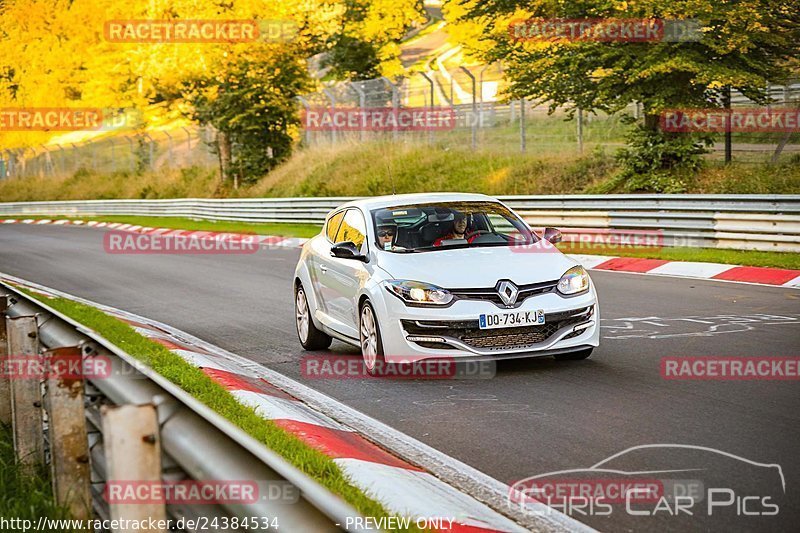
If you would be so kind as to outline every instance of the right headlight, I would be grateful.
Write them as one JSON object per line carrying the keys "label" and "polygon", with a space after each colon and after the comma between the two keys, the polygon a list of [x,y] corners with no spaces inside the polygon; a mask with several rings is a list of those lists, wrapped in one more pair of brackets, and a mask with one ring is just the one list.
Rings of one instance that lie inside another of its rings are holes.
{"label": "right headlight", "polygon": [[415,281],[403,280],[391,280],[385,282],[387,289],[408,304],[437,305],[447,305],[452,301],[453,297],[449,291],[436,286]]}
{"label": "right headlight", "polygon": [[565,295],[574,295],[588,290],[589,286],[589,276],[583,267],[579,265],[569,269],[563,274],[558,283],[557,288],[559,292]]}

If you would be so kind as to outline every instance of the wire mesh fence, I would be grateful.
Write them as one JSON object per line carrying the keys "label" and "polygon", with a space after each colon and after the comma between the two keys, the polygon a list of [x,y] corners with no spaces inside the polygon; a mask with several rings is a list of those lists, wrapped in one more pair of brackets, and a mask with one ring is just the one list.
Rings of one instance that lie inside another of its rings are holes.
{"label": "wire mesh fence", "polygon": [[[422,142],[445,147],[467,147],[471,149],[581,153],[599,147],[611,150],[624,146],[627,132],[633,126],[622,117],[642,118],[642,105],[633,104],[614,114],[588,113],[579,109],[557,109],[552,113],[546,105],[524,100],[501,101],[500,96],[502,72],[496,64],[474,68],[461,67],[447,68],[442,64],[438,71],[421,72],[394,82],[385,78],[356,82],[331,84],[319,91],[300,98],[305,114],[318,117],[322,111],[330,117],[326,125],[304,119],[303,140],[306,146],[385,140],[407,143]],[[731,133],[733,155],[736,160],[746,162],[774,161],[800,153],[800,129],[789,131],[735,131]],[[453,119],[450,127],[410,128],[399,126],[394,128],[376,127],[369,119],[374,107],[393,108],[394,113],[410,110],[450,110]],[[775,106],[800,109],[800,83],[769,87],[770,98]],[[731,110],[755,108],[755,104],[743,95],[733,92],[731,99]],[[724,133],[717,133],[709,158],[722,158],[725,150]],[[351,127],[354,121],[360,127]]]}
{"label": "wire mesh fence", "polygon": [[[579,154],[599,148],[610,152],[622,147],[631,124],[622,117],[641,118],[641,105],[631,105],[616,114],[590,113],[576,109],[557,109],[553,112],[540,103],[523,100],[501,101],[502,69],[497,65],[470,67],[442,65],[435,71],[430,69],[394,81],[386,78],[326,84],[321,90],[297,98],[301,119],[300,140],[303,147],[371,142],[424,143],[434,149],[463,149],[508,152]],[[134,173],[195,166],[205,167],[219,165],[215,148],[216,132],[210,127],[193,126],[175,130],[106,137],[100,140],[14,149],[0,149],[0,177],[71,175],[81,169],[102,172],[128,171]],[[737,131],[731,134],[733,159],[742,162],[776,162],[800,155],[800,130],[779,132]],[[770,97],[776,106],[800,109],[800,83],[769,87]],[[724,134],[719,133],[708,158],[723,159],[725,152]],[[730,98],[733,110],[755,106],[751,100],[734,92]],[[437,120],[432,126],[425,118],[435,116]]]}
{"label": "wire mesh fence", "polygon": [[57,176],[71,175],[82,169],[99,173],[125,171],[135,173],[165,169],[216,165],[218,160],[214,147],[217,133],[211,127],[184,127],[178,130],[142,133],[138,135],[114,136],[78,143],[59,143],[13,149],[0,149],[0,177]]}

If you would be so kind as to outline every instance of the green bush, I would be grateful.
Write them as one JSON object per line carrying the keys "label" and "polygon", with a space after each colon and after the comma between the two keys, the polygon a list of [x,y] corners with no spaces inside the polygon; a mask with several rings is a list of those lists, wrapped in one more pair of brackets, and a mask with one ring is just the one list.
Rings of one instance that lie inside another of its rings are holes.
{"label": "green bush", "polygon": [[615,184],[620,184],[624,192],[682,193],[687,191],[692,184],[692,179],[704,166],[702,155],[707,152],[711,141],[708,136],[699,137],[688,134],[664,132],[638,125],[628,133],[626,141],[628,146],[619,150],[616,157],[620,168],[618,174],[611,180]]}

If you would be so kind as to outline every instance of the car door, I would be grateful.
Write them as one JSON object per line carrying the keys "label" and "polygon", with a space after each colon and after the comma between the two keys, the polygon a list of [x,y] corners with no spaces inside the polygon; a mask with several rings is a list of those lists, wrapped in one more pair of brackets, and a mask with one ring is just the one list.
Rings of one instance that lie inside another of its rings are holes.
{"label": "car door", "polygon": [[[354,259],[346,259],[329,256],[326,266],[328,270],[321,276],[329,317],[335,321],[333,326],[342,333],[354,339],[358,339],[358,310],[356,301],[361,285],[367,281],[369,275],[364,262]],[[356,208],[350,208],[345,213],[335,238],[336,243],[347,241],[353,242],[360,250],[362,254],[366,255],[368,251],[366,220],[360,210]]]}
{"label": "car door", "polygon": [[[328,306],[328,302],[332,297],[328,290],[328,286],[325,282],[330,267],[331,257],[330,253],[331,247],[336,241],[336,235],[344,217],[345,210],[341,210],[331,215],[326,222],[323,238],[312,239],[312,254],[310,255],[312,283],[314,292],[317,300],[319,310],[327,317],[330,313]],[[326,321],[323,316],[323,321],[328,325]]]}

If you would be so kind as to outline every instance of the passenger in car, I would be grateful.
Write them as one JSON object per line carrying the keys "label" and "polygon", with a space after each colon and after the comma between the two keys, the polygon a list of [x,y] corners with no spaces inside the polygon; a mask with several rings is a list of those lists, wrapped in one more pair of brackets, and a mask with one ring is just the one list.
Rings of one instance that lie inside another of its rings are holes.
{"label": "passenger in car", "polygon": [[383,224],[385,225],[379,225],[377,228],[378,243],[382,249],[393,249],[394,239],[396,234],[397,228],[395,225]]}
{"label": "passenger in car", "polygon": [[467,219],[467,215],[463,213],[458,212],[454,213],[453,227],[453,231],[435,240],[432,246],[441,246],[443,241],[454,239],[466,239],[469,243],[473,237],[468,239],[466,235],[468,224]]}

